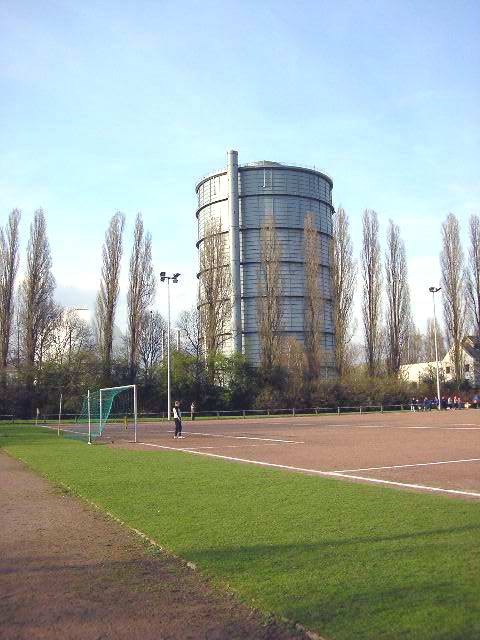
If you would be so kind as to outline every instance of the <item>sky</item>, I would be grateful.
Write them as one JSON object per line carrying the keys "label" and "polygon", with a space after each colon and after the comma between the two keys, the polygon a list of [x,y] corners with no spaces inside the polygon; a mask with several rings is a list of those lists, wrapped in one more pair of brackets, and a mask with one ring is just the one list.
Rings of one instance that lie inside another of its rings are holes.
{"label": "sky", "polygon": [[[365,208],[377,210],[383,237],[390,217],[399,225],[406,244],[414,319],[422,330],[432,312],[428,287],[439,282],[440,225],[451,211],[460,219],[465,250],[469,215],[480,212],[480,38],[480,4],[476,0],[294,1],[137,1],[0,0],[0,225],[14,207],[22,209],[22,260],[34,211],[41,206],[45,210],[59,301],[66,305],[93,308],[99,284],[102,241],[111,216],[119,209],[127,218],[118,324],[124,324],[129,251],[136,213],[140,211],[153,239],[154,268],[183,274],[172,293],[172,317],[195,302],[197,261],[195,184],[203,175],[225,166],[227,149],[238,149],[240,164],[264,159],[319,167],[332,177],[334,207],[343,206],[348,213],[357,257],[361,246],[361,215]],[[166,314],[166,289],[159,283],[154,307]]]}

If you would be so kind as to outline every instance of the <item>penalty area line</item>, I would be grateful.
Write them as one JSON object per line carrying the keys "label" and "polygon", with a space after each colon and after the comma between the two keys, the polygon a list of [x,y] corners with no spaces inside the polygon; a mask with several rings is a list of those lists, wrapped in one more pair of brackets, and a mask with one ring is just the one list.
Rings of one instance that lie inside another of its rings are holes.
{"label": "penalty area line", "polygon": [[361,471],[393,469],[413,467],[422,466],[426,466],[448,464],[460,463],[475,462],[479,462],[480,458],[475,458],[471,459],[465,459],[442,461],[438,461],[423,463],[406,464],[400,465],[383,466],[364,468],[349,469],[341,470],[337,471],[337,473],[345,473]]}
{"label": "penalty area line", "polygon": [[415,484],[371,478],[353,475],[347,475],[340,472],[303,468],[262,461],[246,459],[194,450],[140,442],[138,444],[167,450],[180,451],[194,455],[206,456],[231,461],[241,462],[261,466],[309,473],[325,477],[344,478],[358,480],[369,483],[390,485],[405,488],[419,489],[432,492],[436,492],[480,498],[480,493],[451,489],[446,489],[424,485]]}

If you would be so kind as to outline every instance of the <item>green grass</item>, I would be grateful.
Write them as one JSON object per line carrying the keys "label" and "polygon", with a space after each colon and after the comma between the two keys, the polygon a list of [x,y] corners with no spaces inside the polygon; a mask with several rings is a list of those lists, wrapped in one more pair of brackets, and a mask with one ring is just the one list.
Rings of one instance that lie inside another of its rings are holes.
{"label": "green grass", "polygon": [[218,584],[232,588],[241,599],[263,610],[302,623],[326,637],[338,640],[407,639],[461,640],[480,638],[480,503],[376,487],[199,457],[179,452],[134,451],[86,444],[61,438],[46,430],[1,426],[0,442],[6,450],[55,482],[66,484],[74,493],[92,501],[182,557],[195,563]]}

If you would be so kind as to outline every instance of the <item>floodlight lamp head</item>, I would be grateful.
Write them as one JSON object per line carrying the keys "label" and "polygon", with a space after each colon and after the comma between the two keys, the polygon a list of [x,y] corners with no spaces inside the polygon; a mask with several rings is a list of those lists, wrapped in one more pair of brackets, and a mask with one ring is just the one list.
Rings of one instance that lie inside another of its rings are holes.
{"label": "floodlight lamp head", "polygon": [[429,291],[432,293],[436,293],[442,289],[439,286],[438,288],[433,286],[429,288]]}
{"label": "floodlight lamp head", "polygon": [[164,281],[166,276],[166,272],[165,271],[162,271],[161,273],[160,271],[160,275],[161,281]]}
{"label": "floodlight lamp head", "polygon": [[179,273],[175,273],[173,276],[174,279],[178,279],[178,278],[181,274]]}

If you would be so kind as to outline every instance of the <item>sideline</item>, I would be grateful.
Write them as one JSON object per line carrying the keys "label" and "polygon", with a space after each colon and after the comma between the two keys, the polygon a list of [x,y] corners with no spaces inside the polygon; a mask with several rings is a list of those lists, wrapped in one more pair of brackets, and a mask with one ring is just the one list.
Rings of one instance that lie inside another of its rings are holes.
{"label": "sideline", "polygon": [[232,461],[247,463],[262,466],[304,472],[329,477],[344,478],[379,484],[383,484],[423,490],[427,491],[480,498],[480,492],[474,492],[451,489],[446,489],[424,485],[406,483],[352,475],[347,475],[341,472],[329,471],[323,471],[314,469],[310,469],[255,460],[246,459],[205,452],[150,443],[139,442],[136,444],[158,448],[166,450],[180,451],[191,454],[200,455]]}

